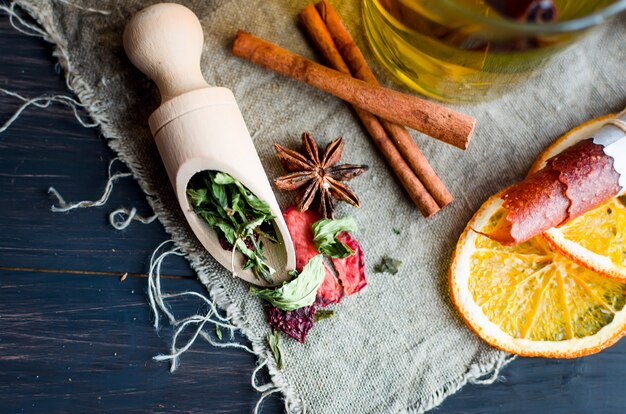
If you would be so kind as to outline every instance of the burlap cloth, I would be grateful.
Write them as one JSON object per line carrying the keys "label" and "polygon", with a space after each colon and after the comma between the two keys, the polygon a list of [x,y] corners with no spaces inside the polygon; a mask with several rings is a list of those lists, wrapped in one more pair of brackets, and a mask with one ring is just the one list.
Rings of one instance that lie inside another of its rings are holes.
{"label": "burlap cloth", "polygon": [[[67,75],[69,86],[87,107],[112,147],[133,172],[162,223],[185,252],[201,281],[247,336],[261,360],[268,358],[273,381],[285,396],[289,411],[332,413],[422,412],[435,406],[466,383],[487,377],[505,361],[505,354],[486,345],[463,324],[450,303],[446,272],[456,239],[473,213],[490,194],[523,176],[538,153],[554,138],[589,118],[623,108],[626,103],[625,18],[597,30],[555,62],[544,74],[499,100],[460,109],[478,118],[476,134],[467,152],[415,134],[420,146],[455,197],[454,203],[429,221],[422,218],[376,151],[348,106],[335,98],[230,56],[229,49],[236,29],[244,29],[308,57],[316,57],[295,22],[305,1],[201,0],[183,2],[198,14],[206,34],[202,68],[209,83],[233,89],[270,179],[281,174],[271,143],[296,146],[303,131],[312,131],[323,144],[340,135],[347,139],[344,161],[371,165],[368,174],[350,182],[362,201],[362,209],[340,208],[339,215],[352,214],[360,225],[358,237],[366,253],[368,288],[335,307],[337,315],[316,325],[304,345],[284,339],[285,369],[277,372],[264,341],[269,331],[259,300],[250,296],[244,283],[233,279],[200,248],[179,210],[147,125],[147,118],[159,101],[156,87],[129,63],[122,48],[121,34],[129,16],[153,1],[19,0],[45,30]],[[374,61],[364,39],[358,0],[334,2],[383,82],[401,89]],[[398,275],[373,274],[372,267],[386,253],[404,262]],[[107,15],[75,7],[79,5],[111,12]],[[284,207],[290,196],[278,195]],[[391,229],[402,229],[398,236]]]}

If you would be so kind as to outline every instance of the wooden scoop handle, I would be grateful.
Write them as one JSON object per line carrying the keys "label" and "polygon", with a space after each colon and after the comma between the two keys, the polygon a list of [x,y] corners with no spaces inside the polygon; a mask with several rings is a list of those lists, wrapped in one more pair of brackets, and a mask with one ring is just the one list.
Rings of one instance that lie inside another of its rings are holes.
{"label": "wooden scoop handle", "polygon": [[187,92],[203,88],[209,87],[202,74],[200,67],[200,61],[203,45],[203,31],[199,20],[192,11],[181,5],[170,3],[161,3],[146,8],[135,14],[125,28],[123,36],[124,49],[132,63],[155,82],[160,90],[162,103]]}

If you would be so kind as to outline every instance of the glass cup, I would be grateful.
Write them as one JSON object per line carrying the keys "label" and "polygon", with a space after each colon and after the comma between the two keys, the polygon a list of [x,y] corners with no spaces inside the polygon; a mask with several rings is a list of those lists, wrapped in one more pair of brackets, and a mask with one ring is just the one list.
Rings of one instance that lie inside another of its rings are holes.
{"label": "glass cup", "polygon": [[603,22],[609,17],[626,9],[626,0],[554,0],[558,19],[548,23],[527,23],[503,17],[485,4],[485,0],[363,0],[363,15],[366,34],[375,54],[387,69],[401,81],[421,94],[447,102],[475,102],[500,96],[512,87],[535,74],[554,56],[591,28]]}

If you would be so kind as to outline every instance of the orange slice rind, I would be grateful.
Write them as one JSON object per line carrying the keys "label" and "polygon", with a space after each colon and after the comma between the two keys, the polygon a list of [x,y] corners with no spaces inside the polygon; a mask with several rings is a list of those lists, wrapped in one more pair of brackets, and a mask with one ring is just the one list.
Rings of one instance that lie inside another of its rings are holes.
{"label": "orange slice rind", "polygon": [[504,246],[480,234],[487,232],[505,216],[500,194],[496,194],[483,205],[468,224],[457,244],[450,270],[450,285],[453,302],[471,329],[491,345],[509,352],[526,356],[572,358],[597,352],[614,343],[626,333],[626,284],[603,277],[595,271],[579,265],[552,248],[541,236],[515,246]]}

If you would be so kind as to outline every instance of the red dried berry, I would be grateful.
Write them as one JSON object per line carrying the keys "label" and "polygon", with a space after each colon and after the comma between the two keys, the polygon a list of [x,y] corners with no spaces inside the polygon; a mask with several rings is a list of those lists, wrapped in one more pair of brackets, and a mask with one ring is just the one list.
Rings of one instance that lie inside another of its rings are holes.
{"label": "red dried berry", "polygon": [[312,305],[310,306],[304,307],[291,311],[284,311],[272,306],[268,306],[266,309],[267,317],[269,325],[275,330],[280,330],[289,336],[301,343],[304,343],[306,336],[314,324],[314,318],[316,311],[315,307]]}

